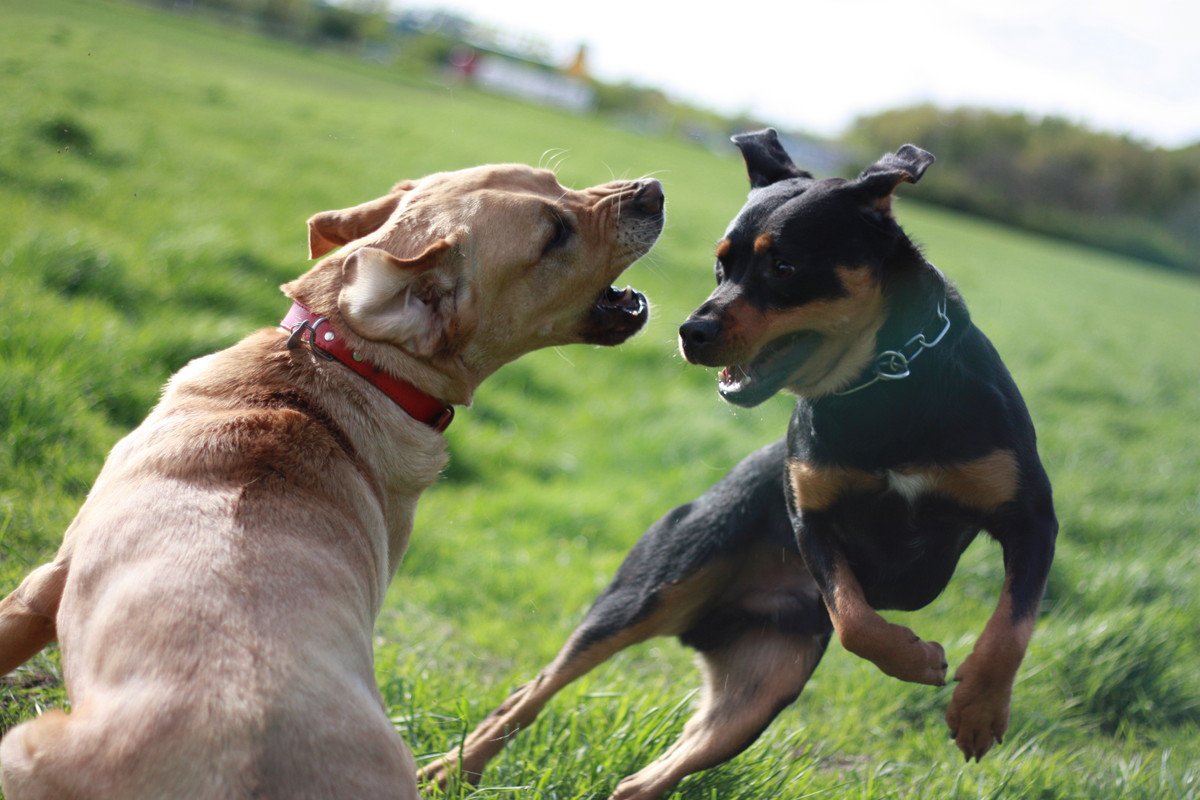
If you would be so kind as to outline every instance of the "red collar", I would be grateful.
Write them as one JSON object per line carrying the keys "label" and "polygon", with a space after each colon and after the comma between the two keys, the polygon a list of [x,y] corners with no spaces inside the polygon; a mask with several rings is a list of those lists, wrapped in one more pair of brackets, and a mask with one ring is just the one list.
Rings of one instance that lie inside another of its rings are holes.
{"label": "red collar", "polygon": [[291,333],[288,342],[288,348],[295,348],[306,338],[314,353],[329,360],[337,360],[364,378],[382,391],[413,418],[440,432],[446,429],[454,417],[454,408],[405,381],[392,376],[373,363],[364,359],[352,350],[325,317],[318,316],[297,302],[293,305],[279,326]]}

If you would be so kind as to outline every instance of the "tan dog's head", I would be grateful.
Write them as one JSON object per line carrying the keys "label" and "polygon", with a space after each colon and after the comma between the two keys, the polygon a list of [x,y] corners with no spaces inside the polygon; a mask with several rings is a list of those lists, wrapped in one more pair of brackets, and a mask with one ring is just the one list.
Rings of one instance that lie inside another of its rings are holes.
{"label": "tan dog's head", "polygon": [[575,192],[560,185],[552,172],[521,165],[490,165],[398,183],[388,195],[349,209],[319,213],[309,220],[310,255],[317,258],[344,244],[349,246],[282,288],[289,296],[361,338],[371,360],[386,365],[398,358],[439,386],[434,389],[448,402],[467,403],[476,385],[503,364],[537,348],[571,343],[620,344],[642,328],[650,315],[645,297],[636,291],[610,289],[611,282],[653,245],[664,224],[663,191],[657,180],[618,181]]}

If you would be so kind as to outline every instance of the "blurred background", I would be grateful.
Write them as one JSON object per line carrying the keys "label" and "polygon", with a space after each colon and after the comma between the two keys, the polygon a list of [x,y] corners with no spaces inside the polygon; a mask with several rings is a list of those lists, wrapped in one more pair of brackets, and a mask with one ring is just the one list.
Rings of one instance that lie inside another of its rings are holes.
{"label": "blurred background", "polygon": [[617,0],[596,8],[571,8],[539,0],[452,0],[428,5],[372,0],[167,0],[162,6],[250,27],[292,41],[355,50],[364,58],[453,86],[457,82],[581,113],[599,114],[624,128],[651,135],[669,134],[723,151],[730,133],[770,124],[788,134],[791,150],[818,172],[843,171],[910,138],[943,158],[942,179],[922,197],[928,201],[1186,270],[1200,270],[1200,50],[1195,41],[1200,11],[1190,4],[1159,0],[1143,3],[1022,0],[1003,4],[933,0],[902,7],[880,1],[800,5],[750,0],[719,9],[685,11],[675,4]]}
{"label": "blurred background", "polygon": [[[981,764],[964,765],[941,720],[952,689],[900,684],[833,645],[803,696],[742,757],[682,783],[675,798],[1200,799],[1200,359],[1200,55],[1196,9],[1185,3],[970,2],[681,5],[661,3],[319,3],[308,0],[0,0],[0,296],[5,302],[4,346],[0,348],[0,594],[53,554],[113,444],[144,418],[169,375],[191,360],[279,321],[288,305],[277,287],[307,269],[305,219],[382,195],[397,180],[494,161],[548,165],[568,187],[654,174],[667,190],[667,225],[656,247],[622,278],[650,296],[654,313],[644,332],[619,349],[573,346],[535,353],[497,372],[449,428],[450,468],[421,499],[414,537],[377,623],[376,676],[392,719],[422,762],[444,751],[553,656],[644,529],[673,506],[694,498],[749,452],[783,435],[793,402],[783,394],[753,409],[734,409],[717,399],[714,371],[686,365],[676,352],[677,326],[711,291],[714,246],[747,195],[746,172],[729,134],[773,124],[798,164],[820,175],[849,175],[908,141],[938,156],[918,185],[901,187],[896,216],[929,257],[955,281],[1027,397],[1063,527],[1039,626],[1017,683],[1009,735]],[[670,745],[690,712],[700,680],[684,647],[659,639],[630,649],[564,692],[496,761],[480,788],[452,786],[446,797],[599,798]],[[923,611],[888,616],[945,645],[952,668],[964,659],[995,605],[1004,578],[999,547],[980,536],[945,593]],[[54,649],[0,680],[0,732],[67,699]]]}

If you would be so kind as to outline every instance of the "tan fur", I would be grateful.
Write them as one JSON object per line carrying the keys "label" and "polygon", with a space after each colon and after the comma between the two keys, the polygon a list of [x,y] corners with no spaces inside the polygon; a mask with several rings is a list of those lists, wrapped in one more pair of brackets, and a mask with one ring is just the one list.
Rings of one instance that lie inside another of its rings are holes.
{"label": "tan fur", "polygon": [[821,467],[793,459],[788,461],[788,472],[798,507],[805,510],[817,511],[826,509],[844,494],[851,491],[866,492],[878,492],[886,485],[882,478],[867,471],[834,467]]}
{"label": "tan fur", "polygon": [[1003,449],[970,461],[946,465],[912,465],[893,470],[887,477],[867,471],[837,467],[820,466],[792,459],[788,463],[788,472],[798,507],[812,511],[825,510],[845,494],[851,492],[873,493],[895,488],[911,502],[917,494],[925,492],[940,494],[967,508],[985,511],[993,510],[1012,500],[1019,489],[1019,472],[1015,455],[1011,450]]}
{"label": "tan fur", "polygon": [[[36,571],[0,605],[0,669],[12,669],[58,633],[72,712],[50,712],[9,732],[0,744],[0,782],[9,800],[97,798],[416,798],[415,764],[384,711],[373,678],[372,624],[409,539],[417,498],[446,464],[445,440],[344,366],[286,346],[287,332],[268,328],[221,352],[193,361],[173,377],[149,418],[114,448],[53,563]],[[582,327],[595,296],[651,245],[662,224],[619,211],[639,184],[620,182],[576,192],[562,188],[549,172],[518,166],[493,166],[431,176],[363,206],[314,217],[309,226],[316,249],[349,244],[284,289],[339,327],[354,349],[436,397],[465,404],[480,381],[504,363],[537,347],[583,340]],[[542,257],[552,212],[571,216],[578,239]],[[429,340],[405,322],[408,314],[424,314],[439,331]],[[363,260],[381,271],[364,285]]]}
{"label": "tan fur", "polygon": [[988,751],[994,742],[1001,741],[1008,725],[1012,690],[1017,672],[1032,636],[1035,618],[1032,614],[1015,621],[1012,611],[1011,578],[1006,578],[1000,600],[971,653],[955,673],[954,680],[958,682],[946,713],[946,722],[963,754],[973,755],[977,761]]}
{"label": "tan fur", "polygon": [[888,622],[868,604],[859,583],[852,570],[844,559],[840,559],[833,572],[833,602],[829,609],[831,620],[840,642],[849,651],[876,664],[884,673],[905,681],[935,685],[944,685],[947,666],[943,649],[939,644],[922,640],[909,628]]}
{"label": "tan fur", "polygon": [[[752,363],[768,344],[784,336],[803,331],[819,333],[823,337],[821,345],[787,380],[787,389],[807,398],[821,396],[845,387],[860,374],[875,355],[875,337],[884,320],[885,307],[880,286],[869,268],[843,266],[835,269],[847,296],[811,302],[789,309],[760,309],[751,304],[736,288],[720,287],[709,299],[710,304],[720,298],[723,305],[720,310],[724,328],[721,351],[713,354],[712,361],[733,365]],[[755,249],[768,237],[764,235],[755,241]]]}
{"label": "tan fur", "polygon": [[929,476],[934,491],[945,495],[967,508],[985,511],[993,510],[1014,499],[1019,487],[1019,471],[1015,453],[1011,450],[1001,449],[974,460],[957,464],[927,468],[921,471]]}
{"label": "tan fur", "polygon": [[748,740],[756,736],[800,693],[819,661],[823,648],[817,637],[793,636],[773,631],[748,633],[733,645],[724,649],[702,654],[699,658],[706,682],[696,713],[687,722],[679,739],[655,761],[619,783],[610,800],[653,800],[662,796],[685,776],[721,763],[740,751]]}

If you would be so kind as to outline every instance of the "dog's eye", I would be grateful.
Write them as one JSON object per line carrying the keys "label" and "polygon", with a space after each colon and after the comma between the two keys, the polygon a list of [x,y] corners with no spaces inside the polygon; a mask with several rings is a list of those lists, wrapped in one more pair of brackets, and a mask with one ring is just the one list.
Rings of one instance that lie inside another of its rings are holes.
{"label": "dog's eye", "polygon": [[718,259],[714,267],[714,272],[716,283],[719,285],[724,279],[724,270],[723,266]]}
{"label": "dog's eye", "polygon": [[789,263],[779,260],[775,260],[773,266],[775,275],[779,277],[789,277],[795,274],[796,270],[795,266]]}
{"label": "dog's eye", "polygon": [[573,231],[568,221],[558,215],[553,218],[553,227],[551,235],[543,249],[543,255],[563,246],[570,240]]}

